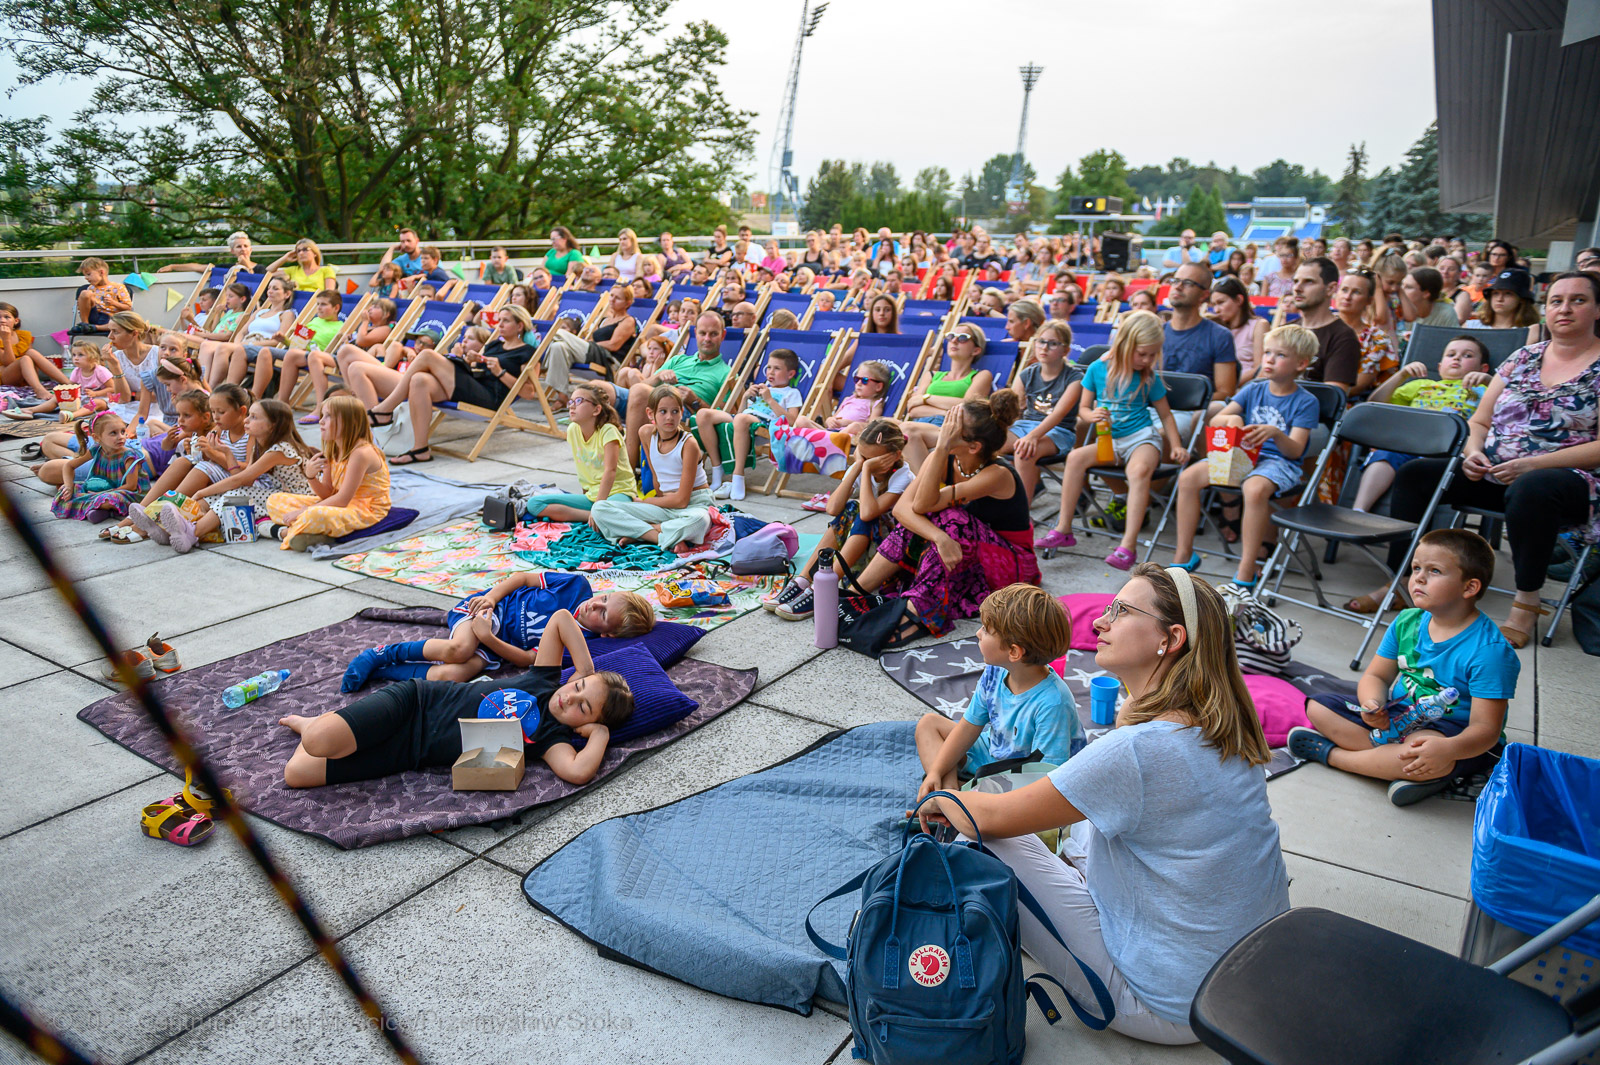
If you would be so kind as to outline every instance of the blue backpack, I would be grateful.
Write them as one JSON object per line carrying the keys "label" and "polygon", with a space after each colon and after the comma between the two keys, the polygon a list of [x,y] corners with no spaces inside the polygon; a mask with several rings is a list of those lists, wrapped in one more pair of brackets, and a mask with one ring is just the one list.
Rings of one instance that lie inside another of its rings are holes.
{"label": "blue backpack", "polygon": [[[819,901],[805,920],[808,937],[827,955],[845,962],[849,1016],[855,1041],[851,1056],[880,1065],[1017,1065],[1025,1052],[1026,995],[1032,995],[1052,1025],[1060,1018],[1040,982],[1062,986],[1046,974],[1023,980],[1017,904],[1020,899],[1059,942],[1060,935],[1008,866],[976,842],[943,843],[918,830],[899,853],[887,857]],[[859,889],[860,903],[843,948],[822,939],[811,925],[816,906]],[[1097,1000],[1100,1018],[1087,1013],[1067,994],[1068,1003],[1085,1025],[1100,1031],[1115,1017],[1110,995],[1097,975],[1074,956]],[[949,798],[965,811],[956,795],[937,791],[924,799]]]}

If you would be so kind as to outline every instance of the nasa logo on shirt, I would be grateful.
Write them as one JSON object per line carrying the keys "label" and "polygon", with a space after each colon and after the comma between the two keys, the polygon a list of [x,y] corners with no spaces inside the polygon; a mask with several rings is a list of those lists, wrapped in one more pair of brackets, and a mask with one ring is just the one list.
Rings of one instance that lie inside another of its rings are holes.
{"label": "nasa logo on shirt", "polygon": [[909,963],[910,974],[917,983],[926,987],[934,987],[944,982],[950,971],[950,959],[948,954],[941,946],[929,944],[917,948],[911,953]]}

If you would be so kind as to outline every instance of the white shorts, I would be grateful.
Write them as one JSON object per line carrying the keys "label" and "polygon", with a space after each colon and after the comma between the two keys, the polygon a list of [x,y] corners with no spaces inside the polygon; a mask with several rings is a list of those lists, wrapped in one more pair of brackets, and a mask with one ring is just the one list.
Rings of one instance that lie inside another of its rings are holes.
{"label": "white shorts", "polygon": [[1164,457],[1166,452],[1165,436],[1158,424],[1146,427],[1126,436],[1112,438],[1113,448],[1118,464],[1125,466],[1135,451],[1140,447],[1148,444],[1155,447],[1159,457]]}

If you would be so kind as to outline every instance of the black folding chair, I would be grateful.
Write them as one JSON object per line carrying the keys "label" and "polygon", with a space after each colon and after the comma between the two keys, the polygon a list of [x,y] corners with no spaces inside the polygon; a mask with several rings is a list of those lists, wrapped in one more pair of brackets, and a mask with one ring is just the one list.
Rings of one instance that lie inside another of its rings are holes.
{"label": "black folding chair", "polygon": [[[1290,563],[1308,535],[1356,546],[1387,572],[1386,563],[1372,550],[1372,546],[1407,539],[1412,550],[1425,532],[1454,473],[1454,463],[1468,436],[1467,424],[1458,414],[1385,404],[1363,403],[1349,409],[1335,428],[1297,506],[1276,511],[1270,520],[1285,531],[1259,576],[1257,585],[1269,606],[1278,598],[1361,623],[1365,634],[1350,667],[1356,670],[1406,568],[1393,573],[1376,613],[1361,615],[1330,604],[1324,595],[1315,553],[1308,549],[1304,572],[1310,578],[1315,602],[1282,593],[1281,586]],[[1330,456],[1342,440],[1372,449],[1403,451],[1418,456],[1451,459],[1418,523],[1319,502],[1316,491]]]}
{"label": "black folding chair", "polygon": [[[1185,445],[1191,453],[1199,436],[1204,429],[1205,415],[1211,400],[1213,380],[1205,375],[1171,372],[1161,372],[1160,376],[1167,389],[1166,399],[1172,412],[1198,412]],[[1086,488],[1093,478],[1104,480],[1124,480],[1127,474],[1122,466],[1090,466],[1086,472]],[[1087,533],[1120,539],[1121,534],[1114,531],[1112,521],[1090,491],[1091,507],[1101,513],[1105,526],[1099,530],[1086,524]],[[1152,474],[1152,485],[1176,476],[1183,468],[1183,464],[1162,460]],[[1175,498],[1175,485],[1164,495],[1152,490],[1152,502],[1159,500],[1163,506],[1163,521]],[[1044,558],[1053,557],[1054,548],[1045,550]]]}
{"label": "black folding chair", "polygon": [[1427,367],[1430,376],[1436,376],[1443,351],[1451,340],[1465,334],[1483,343],[1490,352],[1490,370],[1496,369],[1513,353],[1527,344],[1527,328],[1497,329],[1467,329],[1432,325],[1418,325],[1413,328],[1403,356],[1404,363],[1420,362]]}
{"label": "black folding chair", "polygon": [[[1584,587],[1587,564],[1594,545],[1585,542],[1559,600],[1542,598],[1540,602],[1556,607],[1540,644],[1546,647],[1551,646],[1557,625],[1569,606],[1573,597]],[[1497,528],[1503,526],[1505,515],[1504,511],[1465,505],[1452,505],[1455,514],[1452,527],[1460,529],[1471,516],[1483,518],[1485,524]],[[1490,586],[1489,590],[1514,596],[1514,590]]]}
{"label": "black folding chair", "polygon": [[[1332,433],[1336,428],[1346,409],[1345,392],[1336,386],[1320,382],[1302,381],[1298,383],[1315,397],[1318,403],[1318,422]],[[1201,532],[1208,527],[1215,527],[1210,515],[1211,502],[1218,494],[1238,496],[1237,490],[1223,486],[1208,486],[1201,495]],[[1166,527],[1175,499],[1175,492],[1169,498],[1157,527],[1148,541],[1142,541],[1146,544],[1145,562],[1150,560]],[[1302,484],[1274,493],[1273,502],[1304,490]],[[1232,545],[1219,536],[1223,545],[1222,556],[1230,560],[1237,557]],[[1197,546],[1195,550],[1204,556],[1215,553]]]}
{"label": "black folding chair", "polygon": [[1190,1007],[1190,1025],[1201,1042],[1235,1065],[1462,1065],[1491,1062],[1555,1065],[1578,1061],[1600,1045],[1600,982],[1563,1002],[1508,977],[1512,972],[1600,917],[1599,894],[1579,910],[1487,968],[1378,927],[1319,908],[1294,908],[1266,922],[1229,949],[1205,976]]}

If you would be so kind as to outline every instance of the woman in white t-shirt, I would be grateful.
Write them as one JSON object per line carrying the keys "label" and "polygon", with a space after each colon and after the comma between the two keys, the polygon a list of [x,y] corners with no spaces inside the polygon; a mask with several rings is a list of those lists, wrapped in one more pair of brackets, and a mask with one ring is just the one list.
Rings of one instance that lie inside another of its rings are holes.
{"label": "woman in white t-shirt", "polygon": [[[1209,584],[1180,569],[1140,563],[1094,628],[1098,636],[1097,663],[1127,689],[1113,727],[1044,779],[1007,794],[961,793],[987,847],[1015,871],[1078,959],[1103,981],[1116,1008],[1111,1029],[1144,1041],[1172,1044],[1195,1042],[1187,1017],[1197,987],[1216,960],[1247,933],[1288,908],[1287,875],[1266,793],[1263,766],[1271,755],[1235,657],[1232,632],[1222,598]],[[1087,1009],[1096,1012],[1096,999],[1078,965],[1026,908],[1020,909],[1022,946]],[[1062,826],[1073,826],[1058,859],[1034,833]],[[970,834],[973,826],[953,802],[935,798],[941,818]]]}
{"label": "woman in white t-shirt", "polygon": [[641,258],[637,235],[631,228],[624,228],[619,233],[616,251],[609,257],[608,264],[617,270],[619,282],[625,285],[640,274]]}

